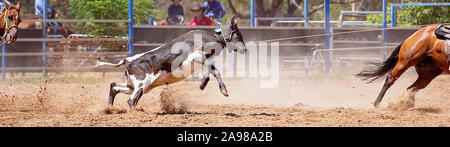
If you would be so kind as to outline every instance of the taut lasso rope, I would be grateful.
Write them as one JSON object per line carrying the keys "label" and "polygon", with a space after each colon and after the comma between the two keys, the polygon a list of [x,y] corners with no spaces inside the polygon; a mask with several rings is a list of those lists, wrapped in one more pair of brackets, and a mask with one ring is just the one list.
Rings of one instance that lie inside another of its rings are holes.
{"label": "taut lasso rope", "polygon": [[[348,34],[355,33],[366,32],[377,31],[381,31],[385,29],[383,28],[379,28],[375,29],[371,29],[363,30],[353,31],[343,32],[327,34],[318,34],[314,35],[300,36],[290,37],[274,39],[262,40],[259,41],[266,42],[282,41],[286,40],[301,39],[305,38],[320,37],[330,35],[337,35]],[[407,28],[422,27],[426,25],[420,25],[420,26],[402,27],[385,28],[387,29],[385,30],[396,29],[403,28]]]}

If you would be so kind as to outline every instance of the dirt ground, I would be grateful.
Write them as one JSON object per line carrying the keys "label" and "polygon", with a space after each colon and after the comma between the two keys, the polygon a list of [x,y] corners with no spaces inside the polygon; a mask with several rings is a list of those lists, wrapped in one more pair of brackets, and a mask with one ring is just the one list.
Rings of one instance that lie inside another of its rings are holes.
{"label": "dirt ground", "polygon": [[130,112],[127,103],[128,95],[118,94],[113,108],[107,107],[109,88],[109,83],[113,81],[120,81],[124,78],[118,73],[107,73],[104,78],[99,74],[76,74],[57,76],[46,81],[38,78],[30,78],[37,75],[16,76],[14,80],[0,84],[0,126],[4,127],[17,126],[118,126],[280,126],[446,126],[450,126],[450,75],[442,75],[436,79],[425,89],[416,95],[416,107],[400,111],[401,104],[396,102],[403,92],[416,78],[416,74],[408,74],[401,78],[388,92],[382,103],[383,107],[379,109],[373,108],[371,104],[380,90],[382,82],[368,84],[351,76],[327,77],[318,78],[298,76],[303,74],[294,72],[283,76],[280,80],[279,87],[266,89],[259,88],[260,80],[247,78],[233,79],[228,78],[224,79],[230,93],[230,97],[221,96],[216,80],[212,79],[204,91],[199,90],[200,81],[187,80],[167,86],[158,87],[143,96],[139,103],[136,110]]}

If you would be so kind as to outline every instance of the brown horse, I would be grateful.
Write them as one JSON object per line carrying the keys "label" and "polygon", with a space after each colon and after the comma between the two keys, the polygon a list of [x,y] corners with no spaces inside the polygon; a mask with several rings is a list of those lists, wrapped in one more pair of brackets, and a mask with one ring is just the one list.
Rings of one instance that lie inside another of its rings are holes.
{"label": "brown horse", "polygon": [[21,21],[20,14],[20,2],[16,5],[10,5],[3,1],[4,5],[4,7],[0,15],[0,29],[3,33],[3,34],[0,40],[1,42],[6,41],[7,44],[14,44],[17,38],[18,32],[18,25]]}
{"label": "brown horse", "polygon": [[[75,33],[68,27],[65,27],[63,23],[62,25],[59,25],[64,27],[59,27],[57,28],[53,27],[49,27],[47,30],[48,34],[51,35],[53,34],[53,30],[58,29],[62,35],[66,38],[70,35]],[[17,26],[21,29],[27,29],[42,28],[42,23],[40,22],[22,22]]]}
{"label": "brown horse", "polygon": [[374,103],[374,107],[378,107],[386,92],[405,71],[410,67],[415,66],[416,71],[418,74],[418,78],[411,86],[407,88],[407,97],[413,102],[410,107],[414,107],[414,95],[420,90],[426,87],[432,80],[443,72],[450,73],[449,68],[449,61],[448,56],[450,48],[450,40],[447,41],[440,37],[436,37],[435,30],[441,25],[437,24],[429,25],[419,30],[406,39],[404,42],[395,49],[390,57],[384,63],[375,63],[370,67],[357,74],[357,76],[362,77],[366,80],[370,80],[369,83],[383,77],[387,74],[384,86],[378,96]]}

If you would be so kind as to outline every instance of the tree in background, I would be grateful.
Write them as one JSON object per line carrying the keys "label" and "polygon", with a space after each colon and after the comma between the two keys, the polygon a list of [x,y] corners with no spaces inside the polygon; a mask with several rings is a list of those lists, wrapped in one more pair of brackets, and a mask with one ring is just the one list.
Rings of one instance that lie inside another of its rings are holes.
{"label": "tree in background", "polygon": [[[410,6],[406,7],[396,7],[397,15],[397,25],[405,27],[425,25],[439,23],[450,23],[450,6]],[[378,23],[378,24],[382,23],[382,15],[368,15],[366,22],[369,23]],[[448,0],[413,0],[408,3],[431,3],[448,2]],[[391,18],[387,17],[388,24],[391,22]],[[390,8],[388,5],[388,12],[390,12]]]}
{"label": "tree in background", "polygon": [[[69,0],[70,8],[70,14],[76,19],[128,19],[128,0]],[[156,11],[157,10],[153,10],[154,6],[154,0],[135,0],[133,4],[134,4],[134,20],[136,24],[144,24],[148,23],[148,18],[153,16]],[[86,33],[98,35],[106,35],[111,36],[124,35],[127,33],[126,29],[119,30],[113,31],[109,30],[97,29]],[[127,23],[78,23],[77,26],[92,27],[127,27]]]}
{"label": "tree in background", "polygon": [[[408,7],[400,8],[400,10],[396,10],[401,13],[398,13],[397,22],[398,22],[400,26],[412,26],[425,25],[439,23],[450,23],[450,6],[415,6],[413,7]],[[449,2],[449,0],[433,0],[430,2]],[[420,2],[417,0],[413,0],[413,2]],[[423,0],[419,1],[423,3]]]}

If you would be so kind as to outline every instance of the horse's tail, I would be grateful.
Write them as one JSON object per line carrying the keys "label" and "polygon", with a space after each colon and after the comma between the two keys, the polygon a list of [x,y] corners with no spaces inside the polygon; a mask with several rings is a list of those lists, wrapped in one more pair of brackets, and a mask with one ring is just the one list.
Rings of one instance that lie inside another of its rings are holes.
{"label": "horse's tail", "polygon": [[398,57],[400,50],[400,49],[403,44],[402,42],[400,45],[396,47],[396,48],[392,53],[390,57],[384,62],[378,63],[371,63],[371,65],[356,75],[356,76],[360,77],[364,80],[368,80],[369,81],[368,83],[374,82],[375,81],[383,77],[389,72],[397,65],[398,61]]}

